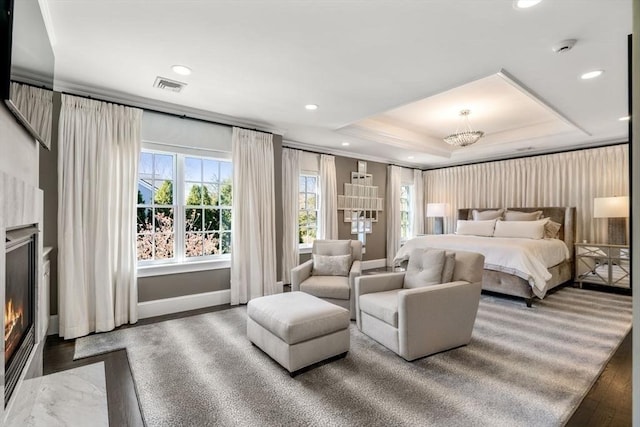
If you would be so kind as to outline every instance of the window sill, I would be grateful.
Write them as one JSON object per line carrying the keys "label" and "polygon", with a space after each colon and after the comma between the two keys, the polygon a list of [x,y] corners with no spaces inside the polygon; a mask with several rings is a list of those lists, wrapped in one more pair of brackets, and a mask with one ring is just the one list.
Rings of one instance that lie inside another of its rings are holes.
{"label": "window sill", "polygon": [[311,254],[312,252],[312,246],[302,246],[304,247],[299,247],[299,254]]}
{"label": "window sill", "polygon": [[152,265],[139,266],[137,269],[137,277],[150,277],[164,275],[185,273],[203,271],[222,269],[226,269],[230,268],[230,256],[219,259],[203,261],[198,261]]}

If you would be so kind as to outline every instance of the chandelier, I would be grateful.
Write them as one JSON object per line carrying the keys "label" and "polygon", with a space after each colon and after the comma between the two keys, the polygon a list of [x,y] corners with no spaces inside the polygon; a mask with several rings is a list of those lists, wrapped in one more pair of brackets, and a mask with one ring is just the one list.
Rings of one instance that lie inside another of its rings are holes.
{"label": "chandelier", "polygon": [[[444,138],[444,141],[450,145],[462,147],[476,143],[484,134],[484,132],[471,130],[469,119],[470,110],[461,110],[459,114],[461,118],[458,127],[456,128],[456,132]],[[462,126],[463,130],[459,131]]]}

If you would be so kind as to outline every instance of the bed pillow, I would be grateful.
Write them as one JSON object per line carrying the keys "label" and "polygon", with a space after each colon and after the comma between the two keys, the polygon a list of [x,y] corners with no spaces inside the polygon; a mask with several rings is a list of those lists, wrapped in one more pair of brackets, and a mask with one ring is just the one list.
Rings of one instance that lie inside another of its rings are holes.
{"label": "bed pillow", "polygon": [[544,238],[545,224],[550,220],[546,219],[533,221],[498,221],[497,220],[493,237],[519,238],[536,239],[540,239]]}
{"label": "bed pillow", "polygon": [[436,249],[427,249],[419,248],[411,251],[404,279],[404,288],[418,288],[442,283],[442,274],[445,263],[445,251]]}
{"label": "bed pillow", "polygon": [[541,219],[543,211],[528,212],[524,212],[518,211],[507,210],[504,216],[504,221],[535,221]]}
{"label": "bed pillow", "polygon": [[312,276],[348,276],[349,274],[351,263],[351,255],[324,255],[312,254],[313,263]]}
{"label": "bed pillow", "polygon": [[504,209],[494,210],[486,210],[480,211],[475,208],[472,212],[472,217],[474,221],[478,221],[498,219],[502,218],[503,212],[504,214]]}
{"label": "bed pillow", "polygon": [[549,220],[548,221],[545,225],[544,239],[545,238],[549,238],[554,239],[558,238],[560,229],[561,229],[562,225],[562,224],[556,222],[551,220],[550,218],[544,218]]}
{"label": "bed pillow", "polygon": [[491,220],[458,220],[457,223],[456,234],[463,235],[467,235],[484,236],[488,237],[492,236],[494,231],[495,226],[497,219],[493,219]]}

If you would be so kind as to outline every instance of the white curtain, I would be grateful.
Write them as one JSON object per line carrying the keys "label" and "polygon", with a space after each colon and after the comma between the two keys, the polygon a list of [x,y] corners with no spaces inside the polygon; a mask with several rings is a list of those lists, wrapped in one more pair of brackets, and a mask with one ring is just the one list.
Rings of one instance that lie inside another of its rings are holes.
{"label": "white curtain", "polygon": [[66,339],[82,336],[92,332],[108,331],[121,324],[137,322],[137,298],[135,230],[136,224],[137,176],[142,110],[65,95],[63,94],[59,125],[58,190],[59,194],[58,215],[59,277],[59,334]]}
{"label": "white curtain", "polygon": [[233,188],[232,211],[231,292],[231,305],[243,303],[260,296],[273,294],[278,291],[276,284],[275,208],[273,135],[244,129],[234,128],[232,138]]}
{"label": "white curtain", "polygon": [[447,202],[450,206],[450,216],[445,217],[445,232],[455,232],[457,208],[572,206],[577,208],[577,222],[576,239],[594,242],[607,241],[607,220],[593,219],[593,198],[609,196],[625,196],[629,194],[628,170],[628,145],[620,145],[524,158],[440,169],[424,172],[427,202]]}
{"label": "white curtain", "polygon": [[299,202],[298,198],[299,192],[300,162],[301,151],[287,148],[283,148],[282,153],[282,170],[283,232],[282,269],[283,283],[290,284],[290,275],[291,269],[298,265],[299,257],[299,247],[298,224]]}
{"label": "white curtain", "polygon": [[318,190],[319,196],[319,201],[318,235],[318,239],[338,239],[338,233],[337,198],[337,188],[336,177],[335,160],[334,156],[322,154],[320,160],[320,165],[319,186]]}
{"label": "white curtain", "polygon": [[387,266],[392,266],[394,258],[400,247],[401,233],[401,204],[400,199],[402,172],[402,168],[391,164],[387,169],[387,246],[386,250],[387,260]]}
{"label": "white curtain", "polygon": [[48,146],[51,142],[52,123],[51,125],[53,102],[53,91],[15,82],[11,82],[10,88],[11,98],[16,106],[23,114],[29,123],[40,136],[41,136]]}
{"label": "white curtain", "polygon": [[413,170],[413,196],[411,200],[412,206],[412,233],[414,237],[420,234],[424,234],[425,212],[423,174],[421,170]]}

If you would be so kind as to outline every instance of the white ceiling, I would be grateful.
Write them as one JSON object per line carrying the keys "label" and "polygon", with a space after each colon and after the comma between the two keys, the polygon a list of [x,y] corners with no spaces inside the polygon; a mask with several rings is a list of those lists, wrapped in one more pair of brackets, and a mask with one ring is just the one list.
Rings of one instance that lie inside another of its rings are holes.
{"label": "white ceiling", "polygon": [[[631,0],[545,0],[529,10],[515,10],[511,0],[364,0],[360,1],[206,0],[43,0],[55,43],[57,89],[282,133],[288,145],[420,167],[430,167],[510,156],[519,152],[534,153],[627,140],[627,123],[617,119],[627,114],[627,36],[631,31]],[[480,143],[455,151],[437,139],[454,131],[457,113],[452,106],[462,104],[472,107],[471,124],[488,134]],[[181,94],[163,91],[151,87],[158,75],[189,84]],[[578,39],[576,46],[567,53],[555,54],[550,47],[566,38]],[[191,76],[177,76],[169,67],[181,63],[195,70]],[[606,70],[600,78],[583,82],[578,75],[593,69]],[[501,71],[510,88],[495,92],[492,85],[504,84]],[[305,111],[304,104],[319,104],[317,111]],[[473,99],[460,100],[459,93],[469,94]],[[472,87],[465,93],[451,89]]]}

